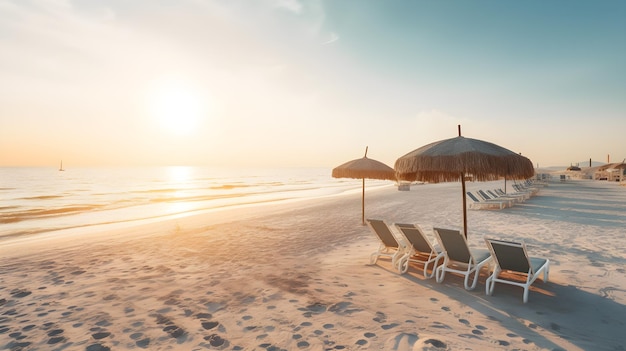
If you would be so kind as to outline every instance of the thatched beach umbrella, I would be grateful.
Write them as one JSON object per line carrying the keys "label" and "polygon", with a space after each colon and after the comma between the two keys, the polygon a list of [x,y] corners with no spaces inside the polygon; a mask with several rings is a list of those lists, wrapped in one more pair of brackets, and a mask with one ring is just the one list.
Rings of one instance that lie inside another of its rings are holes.
{"label": "thatched beach umbrella", "polygon": [[507,149],[492,143],[480,140],[462,137],[460,125],[458,125],[459,137],[438,141],[421,147],[397,159],[394,166],[398,180],[421,181],[435,183],[440,182],[461,181],[462,188],[464,233],[467,237],[467,217],[465,179],[470,176],[472,180],[483,181],[497,180],[500,176],[509,179],[526,179],[533,176],[534,170],[532,162],[527,158]]}
{"label": "thatched beach umbrella", "polygon": [[361,158],[349,161],[337,167],[332,170],[332,177],[337,178],[347,178],[362,179],[362,223],[365,224],[364,218],[365,186],[365,179],[391,180],[395,180],[395,173],[394,169],[381,162],[367,158],[367,152],[368,148],[366,147],[364,158]]}

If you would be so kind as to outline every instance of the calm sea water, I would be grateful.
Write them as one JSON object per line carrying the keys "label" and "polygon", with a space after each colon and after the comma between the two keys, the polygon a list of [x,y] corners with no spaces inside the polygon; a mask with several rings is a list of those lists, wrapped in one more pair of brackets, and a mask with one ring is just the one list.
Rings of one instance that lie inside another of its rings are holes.
{"label": "calm sea water", "polygon": [[[268,203],[285,200],[309,198],[352,192],[361,189],[361,181],[356,179],[332,179],[330,169],[318,168],[253,169],[225,169],[190,167],[163,167],[159,168],[79,168],[60,171],[50,168],[0,168],[0,239],[12,238],[68,229],[163,218],[191,214],[222,207],[254,203]],[[367,187],[387,186],[390,182],[367,180]]]}

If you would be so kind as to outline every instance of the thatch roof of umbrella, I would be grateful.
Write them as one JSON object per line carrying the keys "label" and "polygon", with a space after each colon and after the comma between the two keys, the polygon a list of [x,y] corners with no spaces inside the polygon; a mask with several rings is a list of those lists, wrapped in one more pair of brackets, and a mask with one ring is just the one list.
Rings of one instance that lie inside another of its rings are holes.
{"label": "thatch roof of umbrella", "polygon": [[336,167],[332,171],[332,177],[337,178],[347,178],[362,179],[362,223],[365,224],[364,217],[365,185],[365,179],[392,180],[396,180],[395,171],[394,169],[381,162],[366,157],[368,148],[366,148],[364,157],[349,161]]}
{"label": "thatch roof of umbrella", "polygon": [[480,181],[498,180],[501,176],[510,179],[526,179],[534,176],[534,168],[532,162],[527,158],[507,149],[492,143],[480,140],[459,136],[457,137],[431,143],[406,154],[398,159],[395,164],[398,179],[412,181],[416,180],[434,183],[440,182],[457,181],[461,179],[461,175],[470,176],[475,180]]}
{"label": "thatch roof of umbrella", "polygon": [[365,157],[347,162],[337,167],[332,170],[332,177],[337,178],[348,178],[361,179],[365,178],[369,179],[390,180],[396,180],[394,169],[381,162],[369,158]]}
{"label": "thatch roof of umbrella", "polygon": [[394,166],[398,180],[421,181],[435,183],[461,180],[462,189],[463,215],[463,229],[467,237],[467,227],[465,177],[471,176],[473,180],[484,181],[496,180],[502,177],[506,179],[525,179],[534,176],[534,168],[532,162],[527,158],[510,150],[489,142],[461,136],[461,129],[459,124],[459,137],[452,138],[434,142],[416,149],[397,159]]}

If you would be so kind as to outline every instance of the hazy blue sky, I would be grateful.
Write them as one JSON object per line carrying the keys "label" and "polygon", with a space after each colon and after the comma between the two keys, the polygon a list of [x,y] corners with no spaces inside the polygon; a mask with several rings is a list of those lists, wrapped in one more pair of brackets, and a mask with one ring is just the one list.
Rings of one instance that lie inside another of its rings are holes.
{"label": "hazy blue sky", "polygon": [[311,1],[285,0],[74,1],[0,0],[0,165],[57,165],[60,159],[70,165],[334,166],[361,156],[368,145],[369,156],[392,166],[398,157],[425,144],[457,135],[457,125],[461,123],[465,137],[487,140],[521,153],[540,166],[562,165],[589,160],[620,162],[626,155],[626,1],[391,1],[357,0]]}

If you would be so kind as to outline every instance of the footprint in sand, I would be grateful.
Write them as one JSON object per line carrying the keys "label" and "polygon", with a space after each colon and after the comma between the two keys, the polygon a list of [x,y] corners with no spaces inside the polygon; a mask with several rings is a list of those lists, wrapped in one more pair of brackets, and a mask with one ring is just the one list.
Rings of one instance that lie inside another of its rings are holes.
{"label": "footprint in sand", "polygon": [[201,319],[211,319],[213,317],[212,314],[208,313],[198,313],[197,315],[196,313],[196,318]]}
{"label": "footprint in sand", "polygon": [[27,296],[31,294],[31,291],[26,290],[22,289],[16,289],[10,292],[11,296],[17,298],[22,298]]}
{"label": "footprint in sand", "polygon": [[446,329],[451,329],[451,327],[443,323],[435,321],[436,322],[432,322],[434,323],[429,326],[433,328]]}
{"label": "footprint in sand", "polygon": [[139,340],[135,343],[137,347],[143,348],[145,349],[149,347],[150,343],[150,339],[149,338],[146,338]]}
{"label": "footprint in sand", "polygon": [[344,301],[346,302],[341,302],[331,305],[328,309],[328,311],[341,315],[349,315],[353,313],[362,311],[362,309],[358,308],[350,308],[354,305],[350,302]]}
{"label": "footprint in sand", "polygon": [[219,322],[211,321],[201,322],[203,328],[206,330],[210,330],[214,328],[219,325]]}
{"label": "footprint in sand", "polygon": [[460,337],[472,339],[478,339],[480,340],[483,339],[478,336],[473,334],[459,334]]}
{"label": "footprint in sand", "polygon": [[[31,330],[37,326],[33,324],[29,324],[31,325],[28,325],[22,328],[22,331],[27,331]],[[0,333],[2,333],[1,330]]]}
{"label": "footprint in sand", "polygon": [[301,341],[297,343],[297,347],[300,348],[307,348],[311,345],[306,341]]}
{"label": "footprint in sand", "polygon": [[229,345],[229,342],[225,339],[216,334],[213,334],[205,337],[204,336],[204,340],[208,341],[211,346],[214,347],[225,347]]}
{"label": "footprint in sand", "polygon": [[326,305],[319,303],[314,303],[304,308],[300,308],[297,310],[305,311],[304,316],[306,317],[310,317],[314,314],[320,314],[326,311],[327,308]]}
{"label": "footprint in sand", "polygon": [[377,322],[382,323],[386,322],[387,315],[382,312],[376,312],[376,316],[372,319]]}
{"label": "footprint in sand", "polygon": [[391,329],[397,326],[399,326],[399,324],[397,323],[393,323],[389,324],[386,324],[381,326],[382,329],[387,330]]}
{"label": "footprint in sand", "polygon": [[428,339],[424,341],[423,344],[427,345],[431,345],[436,348],[447,349],[447,345],[443,342],[437,339]]}
{"label": "footprint in sand", "polygon": [[93,334],[92,333],[92,337],[97,340],[99,340],[107,337],[111,335],[111,333],[109,332],[98,332]]}
{"label": "footprint in sand", "polygon": [[113,325],[108,321],[109,320],[104,319],[99,321],[95,324],[98,326],[104,327]]}
{"label": "footprint in sand", "polygon": [[187,332],[182,328],[176,325],[170,320],[167,317],[156,314],[157,324],[161,325],[163,324],[166,326],[162,330],[167,333],[173,338],[178,339],[187,337]]}
{"label": "footprint in sand", "polygon": [[101,344],[93,344],[88,346],[87,345],[86,351],[110,351],[112,350],[108,347]]}

